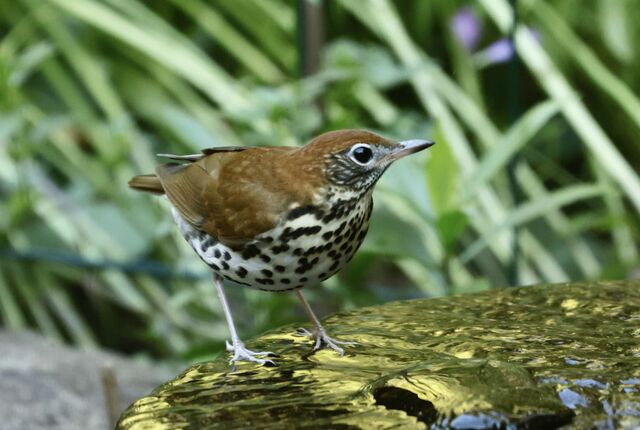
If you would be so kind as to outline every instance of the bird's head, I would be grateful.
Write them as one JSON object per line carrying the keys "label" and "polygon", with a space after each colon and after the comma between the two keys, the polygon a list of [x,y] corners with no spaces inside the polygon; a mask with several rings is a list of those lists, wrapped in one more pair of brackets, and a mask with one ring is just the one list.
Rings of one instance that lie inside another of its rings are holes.
{"label": "bird's head", "polygon": [[393,161],[430,147],[435,143],[425,140],[411,140],[395,142],[365,130],[340,130],[330,132],[320,135],[303,148],[304,153],[316,160],[321,161],[326,179],[330,184],[339,187],[347,187],[353,190],[362,192],[368,190],[380,177]]}

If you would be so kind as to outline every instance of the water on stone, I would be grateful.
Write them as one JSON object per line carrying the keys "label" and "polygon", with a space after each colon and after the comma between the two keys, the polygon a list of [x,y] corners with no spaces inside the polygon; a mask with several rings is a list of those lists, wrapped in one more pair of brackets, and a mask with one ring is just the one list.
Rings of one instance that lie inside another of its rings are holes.
{"label": "water on stone", "polygon": [[445,429],[520,428],[537,429],[640,428],[640,281],[572,284],[515,288],[444,298],[396,302],[332,316],[326,323],[327,330],[336,338],[357,341],[360,345],[348,347],[344,358],[325,350],[311,354],[308,338],[294,336],[294,327],[284,327],[247,343],[251,349],[276,351],[278,367],[262,367],[246,362],[231,370],[224,356],[213,362],[199,363],[130,406],[120,419],[118,429],[247,428],[388,428]]}

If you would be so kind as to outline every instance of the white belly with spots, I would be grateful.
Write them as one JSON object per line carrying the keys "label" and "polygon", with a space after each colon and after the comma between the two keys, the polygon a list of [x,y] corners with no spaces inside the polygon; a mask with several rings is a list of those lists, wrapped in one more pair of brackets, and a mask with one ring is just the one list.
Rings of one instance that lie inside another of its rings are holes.
{"label": "white belly with spots", "polygon": [[314,212],[303,213],[260,235],[258,239],[246,245],[243,249],[234,251],[210,236],[196,229],[183,218],[176,209],[172,208],[173,216],[183,236],[201,258],[206,263],[217,273],[227,279],[247,286],[272,291],[283,291],[317,284],[334,274],[350,260],[362,242],[368,227],[371,210],[371,195],[330,212],[321,214]]}

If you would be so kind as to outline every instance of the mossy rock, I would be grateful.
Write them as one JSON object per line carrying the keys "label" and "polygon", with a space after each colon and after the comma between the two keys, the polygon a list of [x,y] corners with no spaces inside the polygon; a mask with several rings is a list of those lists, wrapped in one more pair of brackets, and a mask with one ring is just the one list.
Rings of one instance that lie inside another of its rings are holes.
{"label": "mossy rock", "polygon": [[344,358],[329,350],[311,353],[309,339],[296,336],[293,327],[286,327],[249,342],[250,348],[277,352],[277,368],[244,363],[231,370],[224,356],[216,361],[196,364],[149,395],[133,403],[119,420],[119,429],[243,428],[455,428],[526,428],[533,429],[640,428],[640,282],[602,282],[513,288],[445,298],[396,302],[336,315],[325,321],[328,332],[339,339],[357,341],[359,345],[348,347]]}

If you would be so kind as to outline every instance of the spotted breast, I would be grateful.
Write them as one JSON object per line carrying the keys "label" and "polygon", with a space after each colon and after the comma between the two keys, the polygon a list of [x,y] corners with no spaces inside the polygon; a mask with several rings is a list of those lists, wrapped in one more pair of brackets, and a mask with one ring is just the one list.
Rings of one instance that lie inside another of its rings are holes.
{"label": "spotted breast", "polygon": [[335,274],[353,257],[366,235],[373,205],[370,191],[364,197],[342,193],[337,190],[330,190],[324,204],[293,207],[275,228],[261,234],[238,250],[232,249],[206,233],[196,229],[182,217],[178,210],[173,207],[173,216],[183,236],[203,261],[224,278],[242,285],[269,291],[285,291],[317,284]]}

